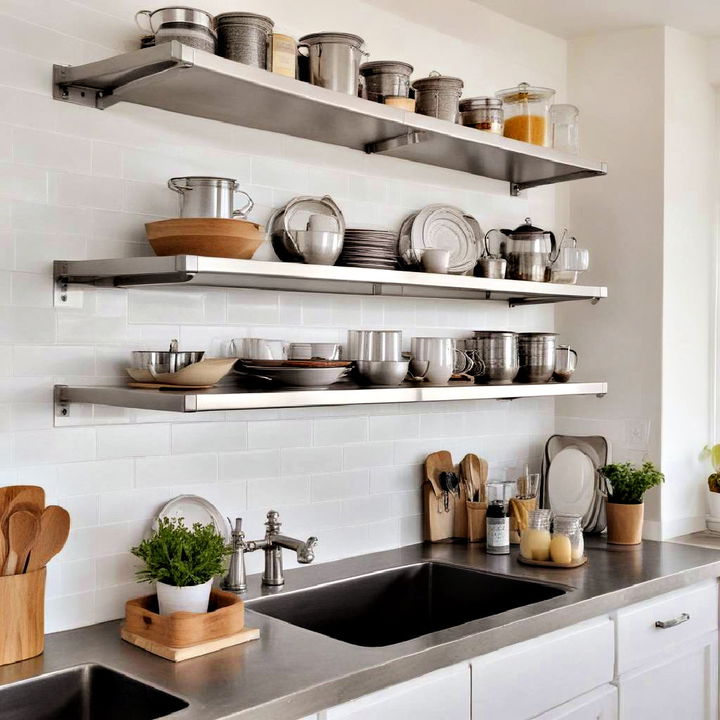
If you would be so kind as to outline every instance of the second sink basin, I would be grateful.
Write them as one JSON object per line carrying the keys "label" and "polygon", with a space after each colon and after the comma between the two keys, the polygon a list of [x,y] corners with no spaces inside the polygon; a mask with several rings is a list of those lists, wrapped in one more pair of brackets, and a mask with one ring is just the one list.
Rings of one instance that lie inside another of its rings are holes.
{"label": "second sink basin", "polygon": [[423,562],[330,583],[316,587],[248,601],[249,609],[350,644],[369,647],[388,646],[564,594],[566,590],[552,585],[493,575],[480,571],[434,562]]}

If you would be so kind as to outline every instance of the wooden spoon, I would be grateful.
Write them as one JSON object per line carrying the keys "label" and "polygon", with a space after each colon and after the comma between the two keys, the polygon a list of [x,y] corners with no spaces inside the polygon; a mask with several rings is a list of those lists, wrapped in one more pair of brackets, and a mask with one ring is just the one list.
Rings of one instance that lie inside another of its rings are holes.
{"label": "wooden spoon", "polygon": [[28,555],[34,544],[38,535],[40,526],[38,515],[26,510],[20,510],[11,514],[8,520],[8,541],[9,549],[3,572],[5,576],[23,573]]}
{"label": "wooden spoon", "polygon": [[52,505],[45,508],[40,519],[40,527],[38,537],[30,553],[26,572],[35,571],[45,566],[64,546],[70,530],[70,517],[68,512],[60,506]]}

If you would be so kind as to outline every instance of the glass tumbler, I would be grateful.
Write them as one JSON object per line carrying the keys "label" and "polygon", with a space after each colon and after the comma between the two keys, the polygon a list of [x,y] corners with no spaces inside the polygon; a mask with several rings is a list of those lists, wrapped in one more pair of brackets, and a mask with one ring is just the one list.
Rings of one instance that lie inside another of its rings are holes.
{"label": "glass tumbler", "polygon": [[581,561],[584,555],[584,540],[581,523],[581,516],[573,514],[556,514],[553,520],[553,531],[550,549],[551,561],[558,563],[567,563]]}
{"label": "glass tumbler", "polygon": [[579,150],[579,128],[578,121],[579,111],[576,106],[569,104],[555,104],[550,107],[551,137],[552,147],[557,150],[572,154],[578,154]]}

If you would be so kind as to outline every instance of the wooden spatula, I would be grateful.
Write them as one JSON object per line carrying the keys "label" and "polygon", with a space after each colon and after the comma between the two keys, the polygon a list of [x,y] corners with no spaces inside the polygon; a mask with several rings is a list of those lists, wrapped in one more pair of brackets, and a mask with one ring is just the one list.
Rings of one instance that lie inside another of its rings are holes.
{"label": "wooden spatula", "polygon": [[27,566],[26,572],[35,571],[45,566],[63,547],[68,537],[70,526],[70,517],[68,512],[60,506],[51,505],[45,508],[40,519],[40,530],[35,544],[31,550]]}
{"label": "wooden spatula", "polygon": [[8,519],[8,552],[4,568],[3,575],[12,575],[23,572],[28,556],[37,538],[40,526],[38,515],[27,510],[18,510],[10,515]]}
{"label": "wooden spatula", "polygon": [[0,573],[1,575],[7,559],[8,548],[7,533],[8,518],[15,510],[27,510],[35,513],[39,516],[43,511],[45,504],[45,493],[42,487],[36,486],[17,485],[13,486],[0,487],[0,537]]}

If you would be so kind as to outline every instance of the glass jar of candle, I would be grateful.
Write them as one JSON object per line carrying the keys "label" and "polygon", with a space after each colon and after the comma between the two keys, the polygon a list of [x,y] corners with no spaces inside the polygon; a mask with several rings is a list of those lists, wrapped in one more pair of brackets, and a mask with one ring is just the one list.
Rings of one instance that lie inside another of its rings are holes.
{"label": "glass jar of candle", "polygon": [[584,541],[581,523],[581,516],[572,514],[559,514],[554,517],[553,524],[553,532],[550,547],[550,558],[554,563],[567,564],[582,560],[584,553]]}
{"label": "glass jar of candle", "polygon": [[504,136],[542,146],[549,146],[551,141],[549,129],[549,110],[556,91],[551,88],[533,87],[526,83],[521,83],[516,87],[499,91],[495,95],[503,102],[504,116]]}
{"label": "glass jar of candle", "polygon": [[542,561],[546,561],[550,559],[550,554],[551,536],[550,531],[551,511],[546,509],[533,510],[529,512],[528,527],[521,533],[520,544],[520,553],[522,557],[529,560]]}

